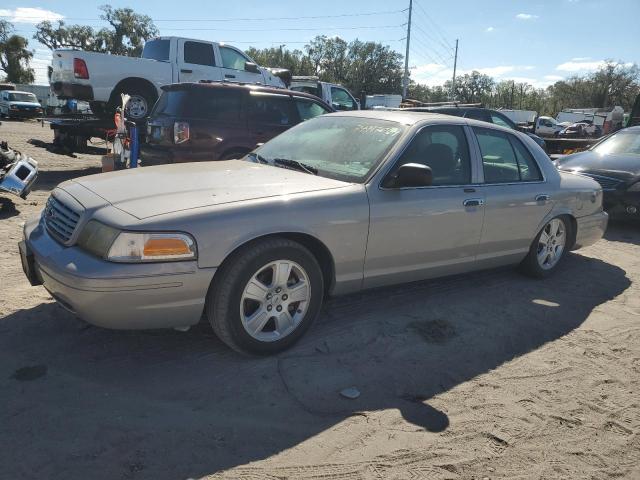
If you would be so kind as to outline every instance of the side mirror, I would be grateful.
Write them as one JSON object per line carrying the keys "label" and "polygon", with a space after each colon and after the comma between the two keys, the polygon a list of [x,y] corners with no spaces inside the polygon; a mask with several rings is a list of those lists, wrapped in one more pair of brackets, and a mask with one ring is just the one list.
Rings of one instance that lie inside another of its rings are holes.
{"label": "side mirror", "polygon": [[260,73],[260,71],[258,67],[255,63],[249,62],[245,62],[245,71],[252,73]]}
{"label": "side mirror", "polygon": [[414,163],[406,163],[408,164],[401,165],[395,173],[385,179],[383,186],[387,188],[401,188],[424,187],[431,186],[433,182],[433,176],[432,169],[426,165]]}

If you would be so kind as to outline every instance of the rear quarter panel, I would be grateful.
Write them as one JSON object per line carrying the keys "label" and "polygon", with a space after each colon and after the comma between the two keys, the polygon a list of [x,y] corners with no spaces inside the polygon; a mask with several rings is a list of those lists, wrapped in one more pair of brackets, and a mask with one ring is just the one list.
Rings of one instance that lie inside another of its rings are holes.
{"label": "rear quarter panel", "polygon": [[[108,101],[112,91],[119,82],[126,78],[143,78],[155,85],[158,90],[163,85],[172,83],[173,68],[172,63],[134,57],[129,57],[91,52],[64,50],[58,50],[53,52],[51,83],[60,82],[89,85],[93,88],[95,101]],[[73,58],[79,58],[85,61],[89,72],[89,79],[75,79],[73,65]]]}

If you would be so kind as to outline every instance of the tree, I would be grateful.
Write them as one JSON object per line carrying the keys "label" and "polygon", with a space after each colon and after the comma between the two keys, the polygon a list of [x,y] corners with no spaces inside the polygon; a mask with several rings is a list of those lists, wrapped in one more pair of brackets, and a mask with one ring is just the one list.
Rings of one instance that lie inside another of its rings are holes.
{"label": "tree", "polygon": [[[457,78],[454,93],[454,98],[459,101],[465,103],[469,103],[482,102],[484,98],[489,97],[495,84],[492,77],[486,75],[474,70],[469,74],[465,74]],[[451,91],[452,87],[452,81],[447,81],[444,85],[445,90]]]}
{"label": "tree", "polygon": [[44,21],[36,25],[36,31],[34,38],[51,49],[64,48],[76,48],[81,50],[130,56],[140,56],[145,41],[160,34],[158,30],[149,16],[135,13],[131,8],[114,9],[107,4],[99,8],[104,12],[100,18],[110,24],[110,28],[104,28],[96,30],[89,26],[79,25],[73,25],[67,26],[61,19],[55,27],[50,21]]}
{"label": "tree", "polygon": [[28,65],[33,56],[33,52],[28,49],[28,40],[20,35],[13,34],[13,25],[5,20],[0,20],[0,69],[5,73],[6,81],[14,83],[31,83],[35,80],[34,70]]}

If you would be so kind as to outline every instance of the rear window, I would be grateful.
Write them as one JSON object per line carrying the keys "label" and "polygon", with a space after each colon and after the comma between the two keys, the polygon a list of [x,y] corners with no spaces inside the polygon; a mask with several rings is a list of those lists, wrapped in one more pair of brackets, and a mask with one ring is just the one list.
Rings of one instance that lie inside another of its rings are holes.
{"label": "rear window", "polygon": [[242,105],[242,92],[238,91],[217,89],[204,87],[187,90],[176,90],[164,91],[155,106],[151,116],[159,116],[163,115],[170,116],[207,119],[212,120],[223,120],[227,122],[238,120]]}
{"label": "rear window", "polygon": [[169,61],[170,49],[170,40],[153,40],[145,43],[142,54],[142,58],[151,59],[161,61]]}
{"label": "rear window", "polygon": [[184,41],[184,62],[187,63],[208,66],[215,66],[215,60],[214,56],[213,45],[209,43],[196,42],[192,41]]}

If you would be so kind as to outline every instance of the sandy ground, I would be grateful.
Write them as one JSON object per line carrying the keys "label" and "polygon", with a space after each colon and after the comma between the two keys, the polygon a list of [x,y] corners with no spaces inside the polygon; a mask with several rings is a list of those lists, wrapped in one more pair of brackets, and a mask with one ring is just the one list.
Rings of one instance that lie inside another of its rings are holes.
{"label": "sandy ground", "polygon": [[[296,347],[277,357],[251,359],[232,352],[217,340],[206,323],[184,334],[175,331],[115,332],[89,326],[58,307],[42,287],[30,287],[23,276],[16,250],[23,220],[41,209],[52,187],[64,179],[94,172],[100,156],[81,154],[76,158],[51,153],[27,141],[51,141],[52,132],[33,123],[4,122],[0,129],[0,137],[39,160],[42,172],[39,183],[27,201],[0,195],[0,473],[2,479],[183,479],[187,478],[292,479],[579,479],[640,478],[640,226],[613,224],[601,243],[569,256],[556,277],[536,282],[507,269],[395,287],[334,299],[326,305],[320,319]],[[356,401],[343,398],[337,392],[353,385],[362,393]]]}

